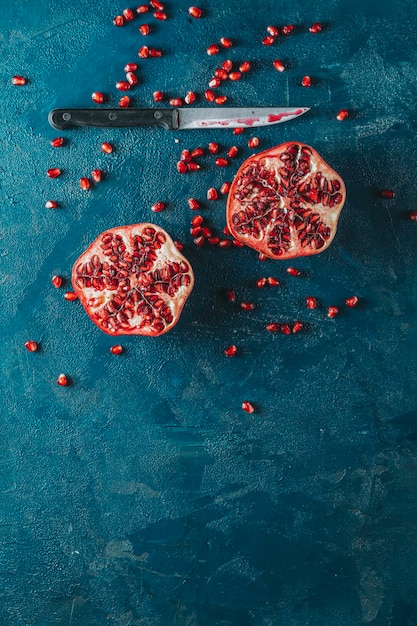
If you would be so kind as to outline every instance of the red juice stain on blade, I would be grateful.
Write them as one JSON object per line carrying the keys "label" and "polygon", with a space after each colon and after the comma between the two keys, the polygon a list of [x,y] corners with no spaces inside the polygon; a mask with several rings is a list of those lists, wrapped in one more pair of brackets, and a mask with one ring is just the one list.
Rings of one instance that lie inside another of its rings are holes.
{"label": "red juice stain on blade", "polygon": [[302,114],[305,111],[302,109],[298,109],[294,111],[283,112],[279,114],[272,114],[268,115],[268,122],[278,122],[285,117],[289,116],[298,115]]}

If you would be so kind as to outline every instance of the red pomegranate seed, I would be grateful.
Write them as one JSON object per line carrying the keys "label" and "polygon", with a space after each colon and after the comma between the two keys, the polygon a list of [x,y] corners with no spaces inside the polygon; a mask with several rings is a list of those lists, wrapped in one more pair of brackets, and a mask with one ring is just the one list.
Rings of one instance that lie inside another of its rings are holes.
{"label": "red pomegranate seed", "polygon": [[188,205],[191,210],[198,210],[200,207],[200,205],[198,201],[194,198],[189,198],[188,201]]}
{"label": "red pomegranate seed", "polygon": [[200,169],[200,165],[198,163],[191,161],[187,164],[189,170],[192,171],[196,171]]}
{"label": "red pomegranate seed", "polygon": [[182,149],[180,157],[181,161],[188,162],[190,162],[192,159],[192,154],[190,150],[188,149]]}
{"label": "red pomegranate seed", "polygon": [[417,221],[417,211],[411,211],[409,214],[409,219],[413,221]]}
{"label": "red pomegranate seed", "polygon": [[223,95],[219,96],[217,96],[214,101],[216,105],[221,105],[225,103],[227,99],[227,96]]}
{"label": "red pomegranate seed", "polygon": [[203,247],[207,239],[202,235],[193,239],[194,244],[198,247]]}
{"label": "red pomegranate seed", "polygon": [[242,127],[238,127],[233,129],[233,134],[238,135],[242,134],[244,132],[244,128]]}
{"label": "red pomegranate seed", "polygon": [[275,37],[270,35],[268,35],[262,39],[262,44],[268,46],[273,45],[275,41]]}
{"label": "red pomegranate seed", "polygon": [[16,75],[12,77],[12,84],[17,86],[21,86],[26,85],[27,81],[27,80],[25,77]]}
{"label": "red pomegranate seed", "polygon": [[154,8],[158,10],[164,10],[164,6],[163,3],[158,0],[150,0],[149,4]]}
{"label": "red pomegranate seed", "polygon": [[227,181],[225,181],[220,188],[220,192],[222,195],[226,195],[229,191],[231,186],[231,183]]}
{"label": "red pomegranate seed", "polygon": [[25,346],[28,351],[33,352],[37,351],[38,349],[38,344],[36,341],[30,340],[25,342]]}
{"label": "red pomegranate seed", "polygon": [[118,344],[110,347],[110,350],[111,354],[118,355],[120,355],[123,351],[123,347],[119,344]]}
{"label": "red pomegranate seed", "polygon": [[165,209],[165,203],[161,201],[158,201],[151,206],[151,210],[154,212],[159,212]]}
{"label": "red pomegranate seed", "polygon": [[271,323],[266,326],[266,330],[269,332],[279,332],[280,330],[280,324],[275,322],[273,323]]}
{"label": "red pomegranate seed", "polygon": [[121,97],[118,103],[118,106],[123,108],[127,108],[130,104],[131,100],[130,101],[130,97],[125,95]]}
{"label": "red pomegranate seed", "polygon": [[254,413],[255,409],[253,405],[253,404],[248,401],[244,401],[241,406],[244,411],[250,413]]}
{"label": "red pomegranate seed", "polygon": [[68,384],[68,379],[66,375],[65,374],[61,374],[58,376],[57,383],[60,386],[67,386]]}
{"label": "red pomegranate seed", "polygon": [[159,102],[163,101],[164,97],[164,92],[158,90],[154,92],[153,91],[153,96],[154,102]]}
{"label": "red pomegranate seed", "polygon": [[187,104],[191,104],[196,100],[196,96],[194,92],[190,91],[188,91],[184,99],[185,103]]}
{"label": "red pomegranate seed", "polygon": [[225,167],[229,165],[229,163],[227,159],[225,158],[219,157],[215,159],[215,164],[219,167]]}
{"label": "red pomegranate seed", "polygon": [[219,78],[215,77],[213,77],[209,82],[208,84],[210,88],[216,88],[221,84],[221,80]]}
{"label": "red pomegranate seed", "polygon": [[116,84],[116,89],[120,91],[126,91],[130,90],[131,86],[131,85],[127,80],[125,81],[118,81]]}
{"label": "red pomegranate seed", "polygon": [[203,156],[204,153],[204,149],[201,147],[197,147],[191,151],[191,156],[194,158]]}
{"label": "red pomegranate seed", "polygon": [[315,297],[309,296],[307,297],[306,298],[306,304],[307,308],[311,309],[315,309],[317,306],[317,301]]}
{"label": "red pomegranate seed", "polygon": [[240,80],[241,76],[241,72],[237,71],[234,71],[229,73],[228,78],[233,81],[235,81]]}
{"label": "red pomegranate seed", "polygon": [[56,168],[51,168],[47,170],[47,176],[50,178],[56,178],[60,176],[62,172],[60,168],[54,167]]}
{"label": "red pomegranate seed", "polygon": [[201,17],[202,15],[202,9],[198,7],[193,6],[188,8],[188,12],[190,16],[197,19]]}
{"label": "red pomegranate seed", "polygon": [[314,34],[317,33],[321,32],[323,27],[322,28],[322,24],[320,22],[316,22],[311,26],[309,28],[309,32]]}
{"label": "red pomegranate seed", "polygon": [[282,35],[289,35],[294,29],[294,25],[290,24],[291,25],[286,25],[282,27],[281,31]]}
{"label": "red pomegranate seed", "polygon": [[59,206],[58,205],[57,201],[52,200],[48,200],[45,204],[45,208],[50,209],[55,209]]}
{"label": "red pomegranate seed", "polygon": [[175,240],[174,243],[175,247],[180,251],[182,251],[184,248],[184,246],[181,241]]}
{"label": "red pomegranate seed", "polygon": [[93,101],[93,102],[97,103],[101,103],[100,104],[104,102],[104,95],[100,92],[93,92],[91,97]]}
{"label": "red pomegranate seed", "polygon": [[190,235],[194,238],[202,234],[202,228],[199,224],[198,226],[194,226],[190,228]]}
{"label": "red pomegranate seed", "polygon": [[266,277],[262,277],[256,281],[256,284],[257,288],[263,288],[267,285],[267,281]]}
{"label": "red pomegranate seed", "polygon": [[246,245],[244,243],[235,239],[233,239],[232,242],[233,246],[242,248]]}
{"label": "red pomegranate seed", "polygon": [[211,154],[217,154],[219,151],[219,144],[215,142],[210,142],[208,145],[208,149]]}
{"label": "red pomegranate seed", "polygon": [[208,243],[212,246],[218,246],[220,242],[220,239],[221,238],[212,236],[208,238]]}
{"label": "red pomegranate seed", "polygon": [[134,72],[127,72],[126,75],[127,82],[131,85],[135,85],[139,82],[138,78]]}
{"label": "red pomegranate seed", "polygon": [[302,331],[304,327],[304,326],[302,322],[297,320],[293,325],[292,328],[292,333],[295,334]]}
{"label": "red pomegranate seed", "polygon": [[214,72],[214,76],[222,81],[227,79],[228,77],[228,73],[225,69],[221,68],[216,68]]}
{"label": "red pomegranate seed", "polygon": [[188,172],[188,168],[187,164],[183,161],[178,161],[177,164],[177,171],[182,174]]}
{"label": "red pomegranate seed", "polygon": [[275,59],[273,62],[273,66],[277,71],[281,72],[285,71],[285,67],[283,62],[279,59]]}
{"label": "red pomegranate seed", "polygon": [[204,97],[207,101],[212,102],[215,100],[216,96],[213,90],[211,89],[207,89],[204,93]]}
{"label": "red pomegranate seed", "polygon": [[330,318],[332,318],[338,315],[339,311],[339,309],[337,306],[331,305],[330,307],[329,305],[327,312],[327,316]]}
{"label": "red pomegranate seed", "polygon": [[124,72],[126,73],[130,72],[134,72],[138,69],[138,65],[137,64],[132,62],[133,63],[127,63],[124,68]]}
{"label": "red pomegranate seed", "polygon": [[62,277],[58,275],[54,275],[51,280],[52,283],[55,288],[59,288],[61,287],[63,282],[63,278]]}
{"label": "red pomegranate seed", "polygon": [[72,291],[67,291],[69,292],[65,292],[64,297],[67,301],[73,301],[77,300],[78,297],[76,293]]}
{"label": "red pomegranate seed", "polygon": [[64,146],[66,142],[64,138],[62,137],[55,137],[51,142],[52,147],[60,147]]}
{"label": "red pomegranate seed", "polygon": [[216,189],[214,188],[209,188],[207,191],[207,199],[210,200],[217,200],[218,198],[218,193]]}
{"label": "red pomegranate seed", "polygon": [[154,48],[150,48],[149,51],[149,56],[152,57],[162,57],[162,50]]}
{"label": "red pomegranate seed", "polygon": [[224,352],[225,356],[229,357],[233,357],[236,356],[237,352],[237,346],[235,345],[231,345],[225,349]]}
{"label": "red pomegranate seed", "polygon": [[136,12],[139,14],[147,13],[149,10],[149,6],[147,5],[141,5],[137,7]]}
{"label": "red pomegranate seed", "polygon": [[352,308],[356,306],[359,300],[357,296],[351,296],[345,300],[345,303],[347,307]]}
{"label": "red pomegranate seed", "polygon": [[124,19],[122,15],[117,15],[113,20],[114,25],[118,27],[119,27],[123,26],[124,22]]}
{"label": "red pomegranate seed", "polygon": [[91,186],[91,184],[88,178],[84,177],[82,177],[79,182],[80,186],[82,190],[89,190]]}
{"label": "red pomegranate seed", "polygon": [[285,335],[290,335],[292,331],[290,326],[286,323],[280,325],[280,332]]}
{"label": "red pomegranate seed", "polygon": [[255,306],[253,302],[244,301],[240,303],[240,308],[245,311],[247,311],[254,310]]}
{"label": "red pomegranate seed", "polygon": [[202,216],[198,214],[193,217],[191,221],[191,225],[195,227],[197,226],[201,226],[203,224],[204,220],[204,219]]}
{"label": "red pomegranate seed", "polygon": [[102,178],[102,171],[99,169],[95,169],[91,171],[91,176],[95,183],[100,182],[101,182]]}
{"label": "red pomegranate seed", "polygon": [[231,60],[230,59],[226,59],[226,60],[222,62],[221,67],[223,69],[227,72],[229,72],[232,70],[233,64]]}
{"label": "red pomegranate seed", "polygon": [[259,138],[257,137],[253,137],[248,140],[248,147],[251,148],[255,148],[259,146]]}
{"label": "red pomegranate seed", "polygon": [[303,87],[310,87],[312,83],[311,78],[311,77],[306,75],[302,78],[301,83]]}
{"label": "red pomegranate seed", "polygon": [[233,146],[231,147],[230,147],[227,153],[227,154],[229,158],[233,158],[238,154],[238,150],[237,146]]}
{"label": "red pomegranate seed", "polygon": [[178,97],[174,97],[169,100],[169,104],[174,107],[180,107],[184,104],[183,103],[182,99]]}
{"label": "red pomegranate seed", "polygon": [[279,286],[280,284],[278,280],[274,277],[271,276],[267,278],[267,284],[270,286]]}
{"label": "red pomegranate seed", "polygon": [[163,21],[167,19],[167,15],[165,12],[161,11],[155,11],[153,14],[156,20],[157,19],[161,21]]}
{"label": "red pomegranate seed", "polygon": [[246,73],[250,71],[251,67],[250,62],[248,61],[244,61],[239,67],[239,71],[242,73]]}
{"label": "red pomegranate seed", "polygon": [[349,114],[348,110],[344,109],[341,109],[337,115],[336,117],[338,121],[342,121],[346,119],[349,115]]}
{"label": "red pomegranate seed", "polygon": [[389,189],[385,189],[381,191],[381,197],[385,199],[393,199],[394,197],[394,191]]}
{"label": "red pomegranate seed", "polygon": [[226,299],[231,302],[234,303],[236,300],[236,295],[234,290],[232,289],[228,290],[226,290],[225,295]]}
{"label": "red pomegranate seed", "polygon": [[124,11],[123,9],[123,14],[124,18],[126,21],[130,21],[134,19],[134,12],[130,9],[125,9]]}
{"label": "red pomegranate seed", "polygon": [[233,45],[231,38],[223,37],[219,39],[221,46],[225,48],[231,48]]}
{"label": "red pomegranate seed", "polygon": [[230,248],[233,244],[234,243],[230,240],[224,239],[219,239],[218,246],[221,248]]}
{"label": "red pomegranate seed", "polygon": [[111,144],[108,142],[103,142],[101,145],[101,149],[104,153],[109,154],[113,152],[113,148]]}
{"label": "red pomegranate seed", "polygon": [[301,275],[301,271],[299,269],[292,267],[288,267],[287,270],[286,270],[289,275],[294,276],[299,276]]}
{"label": "red pomegranate seed", "polygon": [[265,254],[261,252],[258,255],[258,260],[262,261],[266,261],[267,258]]}
{"label": "red pomegranate seed", "polygon": [[141,58],[148,58],[149,56],[149,49],[147,46],[143,46],[139,49],[138,54],[138,56]]}
{"label": "red pomegranate seed", "polygon": [[270,26],[272,25],[268,26],[267,25],[266,31],[267,29],[268,34],[274,37],[280,36],[279,35],[279,29],[275,26]]}
{"label": "red pomegranate seed", "polygon": [[218,45],[216,44],[211,44],[207,49],[207,54],[211,56],[211,55],[215,55],[218,54],[220,49]]}

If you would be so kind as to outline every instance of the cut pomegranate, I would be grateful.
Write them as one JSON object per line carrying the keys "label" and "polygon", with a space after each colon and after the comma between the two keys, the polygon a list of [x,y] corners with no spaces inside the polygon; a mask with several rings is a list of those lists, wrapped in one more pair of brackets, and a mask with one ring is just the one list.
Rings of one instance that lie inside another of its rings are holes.
{"label": "cut pomegranate", "polygon": [[104,97],[103,93],[99,92],[93,92],[91,97],[93,101],[93,102],[98,103],[100,104],[104,102]]}
{"label": "cut pomegranate", "polygon": [[72,273],[73,287],[88,315],[97,326],[106,333],[114,335],[133,334],[155,336],[165,333],[177,323],[184,305],[193,287],[194,279],[191,266],[179,251],[168,234],[158,226],[148,223],[143,223],[109,229],[101,234],[75,262]]}
{"label": "cut pomegranate", "polygon": [[246,412],[250,413],[254,413],[255,409],[253,405],[253,404],[248,401],[244,401],[242,404],[242,409]]}
{"label": "cut pomegranate", "polygon": [[28,351],[33,352],[37,351],[38,349],[38,344],[36,341],[30,340],[25,342],[25,346]]}
{"label": "cut pomegranate", "polygon": [[61,374],[58,376],[57,383],[60,386],[67,386],[69,381],[68,380],[67,376],[65,374]]}
{"label": "cut pomegranate", "polygon": [[227,205],[227,222],[232,236],[270,258],[279,259],[286,259],[315,254],[323,251],[330,245],[336,233],[338,218],[344,203],[346,194],[343,180],[322,158],[313,148],[301,143],[288,142],[254,155],[242,164],[235,177],[229,193]]}
{"label": "cut pomegranate", "polygon": [[201,17],[202,15],[202,9],[198,7],[193,6],[188,8],[188,12],[190,16],[197,19]]}

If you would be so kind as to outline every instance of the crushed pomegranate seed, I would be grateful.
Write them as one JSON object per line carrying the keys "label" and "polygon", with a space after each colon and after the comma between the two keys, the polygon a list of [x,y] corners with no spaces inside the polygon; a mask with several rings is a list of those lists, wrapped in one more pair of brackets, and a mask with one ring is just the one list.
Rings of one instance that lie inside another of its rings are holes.
{"label": "crushed pomegranate seed", "polygon": [[234,71],[229,73],[228,78],[233,81],[235,81],[240,80],[241,76],[241,72],[237,71]]}
{"label": "crushed pomegranate seed", "polygon": [[270,286],[279,286],[280,284],[278,280],[274,277],[271,276],[267,278],[267,284]]}
{"label": "crushed pomegranate seed", "polygon": [[227,181],[226,181],[221,185],[220,189],[220,193],[223,195],[225,195],[229,192],[231,185],[231,183]]}
{"label": "crushed pomegranate seed", "polygon": [[129,97],[125,95],[121,97],[118,103],[118,106],[123,108],[127,108],[130,104],[131,101]]}
{"label": "crushed pomegranate seed", "polygon": [[198,7],[192,6],[188,8],[188,12],[190,16],[197,19],[201,17],[202,15],[202,9]]}
{"label": "crushed pomegranate seed", "polygon": [[161,21],[163,21],[167,19],[167,15],[165,12],[161,11],[155,11],[153,14],[156,20],[157,19]]}
{"label": "crushed pomegranate seed", "polygon": [[345,300],[345,303],[347,307],[352,308],[356,306],[359,300],[357,296],[351,296]]}
{"label": "crushed pomegranate seed", "polygon": [[292,328],[292,333],[295,334],[302,331],[304,327],[304,326],[302,322],[297,320],[293,325]]}
{"label": "crushed pomegranate seed", "polygon": [[57,137],[52,140],[51,139],[51,143],[52,147],[56,147],[55,148],[64,146],[66,142],[64,138],[62,137]]}
{"label": "crushed pomegranate seed", "polygon": [[279,59],[275,59],[273,62],[273,66],[277,71],[281,72],[285,71],[285,66],[283,62]]}
{"label": "crushed pomegranate seed", "polygon": [[138,56],[141,58],[148,58],[149,56],[149,49],[147,46],[143,46],[139,49],[138,54]]}
{"label": "crushed pomegranate seed", "polygon": [[78,297],[76,293],[72,291],[69,291],[64,293],[64,298],[68,301],[73,301],[77,300]]}
{"label": "crushed pomegranate seed", "polygon": [[218,198],[218,193],[216,189],[214,188],[209,188],[207,191],[207,199],[210,200],[217,200]]}
{"label": "crushed pomegranate seed", "polygon": [[216,44],[211,44],[207,49],[207,51],[206,51],[209,56],[218,54],[220,49],[218,45]]}
{"label": "crushed pomegranate seed", "polygon": [[238,350],[236,345],[231,345],[225,349],[224,352],[225,356],[229,357],[233,357],[236,356]]}
{"label": "crushed pomegranate seed", "polygon": [[282,27],[281,32],[284,35],[289,35],[294,29],[294,25],[290,24],[291,25],[286,25]]}
{"label": "crushed pomegranate seed", "polygon": [[271,25],[266,28],[268,34],[274,37],[280,36],[279,35],[279,29],[275,26],[271,26]]}
{"label": "crushed pomegranate seed", "polygon": [[120,91],[126,91],[130,90],[131,86],[131,85],[127,80],[125,81],[118,81],[116,84],[116,89]]}
{"label": "crushed pomegranate seed", "polygon": [[54,167],[56,168],[51,168],[47,170],[47,176],[50,178],[56,178],[60,176],[62,172],[60,168]]}
{"label": "crushed pomegranate seed", "polygon": [[221,67],[223,69],[228,73],[229,72],[232,70],[233,64],[231,60],[230,59],[226,59],[226,60],[222,62]]}
{"label": "crushed pomegranate seed", "polygon": [[248,141],[248,147],[251,148],[255,148],[259,146],[259,138],[257,137],[251,137]]}
{"label": "crushed pomegranate seed", "polygon": [[123,16],[126,21],[130,21],[134,19],[134,12],[130,9],[127,9],[123,10]]}
{"label": "crushed pomegranate seed", "polygon": [[240,308],[243,310],[247,311],[254,310],[255,306],[256,305],[252,302],[244,301],[240,303]]}
{"label": "crushed pomegranate seed", "polygon": [[66,375],[65,374],[61,374],[58,376],[57,383],[60,386],[67,386],[68,384],[68,379]]}
{"label": "crushed pomegranate seed", "polygon": [[221,105],[225,103],[227,99],[227,96],[223,95],[219,96],[217,96],[214,101],[216,105]]}
{"label": "crushed pomegranate seed", "polygon": [[124,68],[124,72],[126,73],[130,72],[134,72],[138,69],[138,65],[135,63],[127,63]]}
{"label": "crushed pomegranate seed", "polygon": [[63,278],[62,277],[58,275],[54,275],[51,280],[52,283],[55,288],[59,288],[61,287],[63,282]]}
{"label": "crushed pomegranate seed", "polygon": [[221,46],[225,48],[231,48],[233,45],[231,38],[223,37],[219,39]]}
{"label": "crushed pomegranate seed", "polygon": [[248,61],[244,61],[239,67],[239,71],[242,73],[246,73],[250,71],[251,67],[250,62]]}
{"label": "crushed pomegranate seed", "polygon": [[311,77],[306,75],[302,78],[301,83],[303,87],[309,87],[313,84],[312,83]]}
{"label": "crushed pomegranate seed", "polygon": [[339,311],[339,309],[337,306],[331,305],[330,307],[329,305],[327,312],[327,316],[330,318],[332,318],[338,315]]}
{"label": "crushed pomegranate seed", "polygon": [[109,154],[113,152],[113,148],[111,144],[108,142],[103,142],[101,145],[101,149],[104,153]]}
{"label": "crushed pomegranate seed", "polygon": [[219,157],[215,159],[215,164],[219,167],[225,167],[229,165],[229,163],[227,159],[222,157]]}
{"label": "crushed pomegranate seed", "polygon": [[91,176],[95,183],[100,182],[101,182],[102,178],[102,171],[99,169],[95,169],[91,171]]}
{"label": "crushed pomegranate seed", "polygon": [[279,332],[280,330],[280,324],[276,322],[272,323],[270,323],[266,326],[266,330],[269,332]]}
{"label": "crushed pomegranate seed", "polygon": [[315,297],[309,296],[307,297],[306,298],[306,304],[307,308],[311,309],[315,309],[317,306],[317,301]]}
{"label": "crushed pomegranate seed", "polygon": [[149,6],[147,5],[141,5],[137,7],[136,12],[139,14],[147,13],[149,10]]}
{"label": "crushed pomegranate seed", "polygon": [[18,76],[12,76],[12,84],[18,86],[22,86],[26,85],[27,81],[27,80],[25,77],[16,75]]}
{"label": "crushed pomegranate seed", "polygon": [[214,102],[216,96],[213,90],[211,89],[206,89],[204,93],[204,98],[209,102]]}
{"label": "crushed pomegranate seed", "polygon": [[275,37],[270,35],[268,35],[262,39],[262,44],[268,46],[269,46],[273,45],[275,41]]}
{"label": "crushed pomegranate seed", "polygon": [[200,207],[200,205],[198,201],[194,198],[189,198],[187,202],[188,202],[188,205],[191,210],[198,210]]}
{"label": "crushed pomegranate seed", "polygon": [[248,401],[244,401],[241,406],[244,411],[250,413],[254,413],[255,409],[253,405],[253,404]]}
{"label": "crushed pomegranate seed", "polygon": [[118,345],[114,345],[110,347],[110,350],[111,354],[118,355],[119,355],[123,352],[123,348],[119,343]]}
{"label": "crushed pomegranate seed", "polygon": [[38,344],[36,341],[30,340],[28,341],[26,341],[24,345],[25,345],[26,349],[31,352],[34,352],[38,350]]}
{"label": "crushed pomegranate seed", "polygon": [[299,276],[301,275],[301,271],[299,269],[292,267],[288,267],[287,270],[286,270],[289,275],[294,276]]}
{"label": "crushed pomegranate seed", "polygon": [[118,27],[119,27],[123,26],[124,22],[124,19],[122,15],[117,15],[113,20],[114,25]]}
{"label": "crushed pomegranate seed", "polygon": [[161,201],[158,201],[151,206],[151,210],[154,212],[159,212],[165,209],[166,207],[165,203]]}
{"label": "crushed pomegranate seed", "polygon": [[153,93],[153,98],[154,102],[159,102],[163,101],[164,97],[164,92],[162,91],[158,90],[154,92]]}
{"label": "crushed pomegranate seed", "polygon": [[157,58],[162,57],[162,50],[154,48],[150,48],[149,51],[149,56]]}
{"label": "crushed pomegranate seed", "polygon": [[59,206],[58,205],[57,201],[52,200],[48,200],[45,204],[45,208],[50,209],[55,209]]}
{"label": "crushed pomegranate seed", "polygon": [[179,107],[183,105],[183,103],[182,99],[178,97],[174,97],[169,100],[169,104],[174,107]]}
{"label": "crushed pomegranate seed", "polygon": [[383,191],[382,189],[380,194],[382,198],[387,199],[393,199],[394,197],[394,191],[389,189],[384,189]]}
{"label": "crushed pomegranate seed", "polygon": [[322,28],[322,24],[320,22],[316,22],[311,26],[309,28],[309,32],[314,34],[317,33],[321,32],[323,27]]}
{"label": "crushed pomegranate seed", "polygon": [[338,121],[342,121],[346,119],[349,115],[349,114],[348,110],[344,109],[341,109],[337,115],[336,117]]}
{"label": "crushed pomegranate seed", "polygon": [[79,182],[81,190],[89,190],[91,186],[91,184],[88,178],[84,177],[82,177]]}
{"label": "crushed pomegranate seed", "polygon": [[187,104],[191,104],[196,101],[196,96],[194,92],[190,91],[188,91],[184,99],[185,103]]}

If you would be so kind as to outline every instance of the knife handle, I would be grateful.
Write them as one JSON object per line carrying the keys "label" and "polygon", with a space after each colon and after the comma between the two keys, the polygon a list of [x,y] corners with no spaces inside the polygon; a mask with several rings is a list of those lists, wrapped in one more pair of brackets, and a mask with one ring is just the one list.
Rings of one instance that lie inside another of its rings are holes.
{"label": "knife handle", "polygon": [[64,130],[68,128],[79,127],[120,128],[124,127],[145,126],[161,126],[169,130],[177,130],[179,126],[179,114],[177,109],[126,108],[90,109],[55,109],[50,112],[48,116],[49,123],[55,128],[60,130]]}

